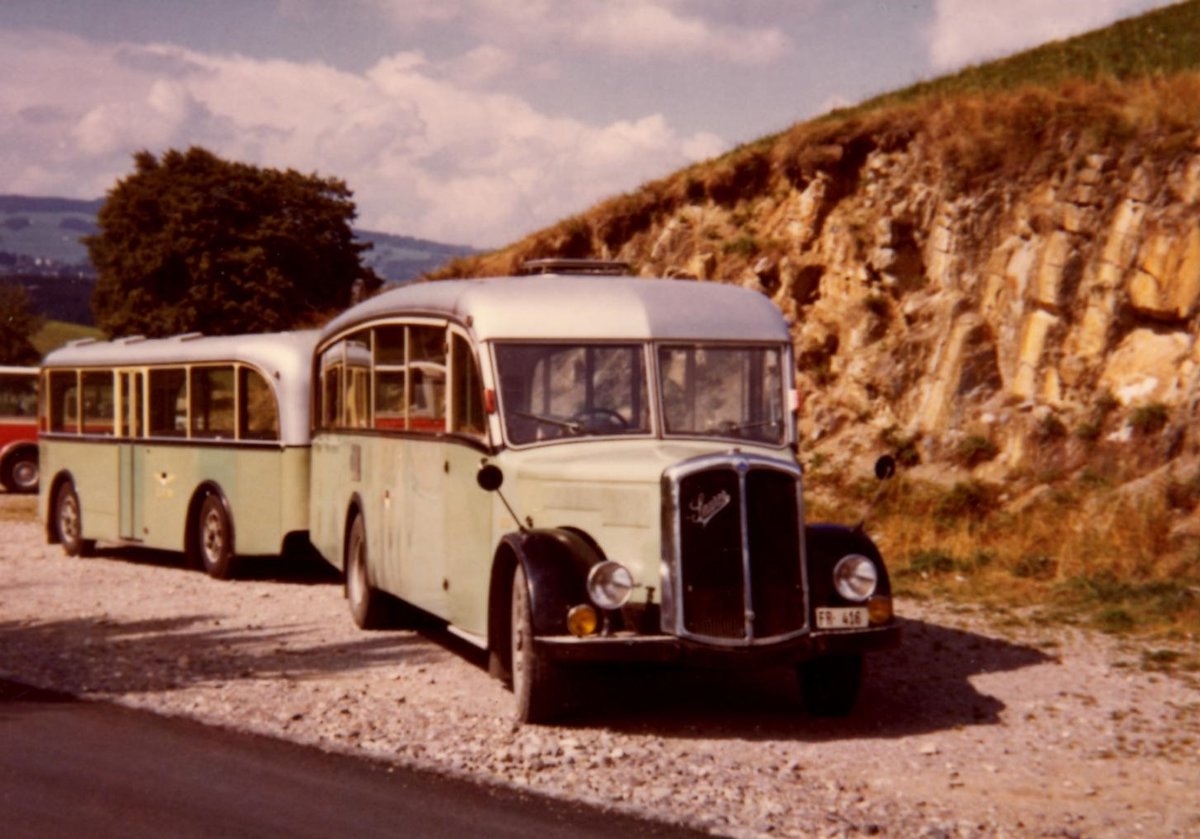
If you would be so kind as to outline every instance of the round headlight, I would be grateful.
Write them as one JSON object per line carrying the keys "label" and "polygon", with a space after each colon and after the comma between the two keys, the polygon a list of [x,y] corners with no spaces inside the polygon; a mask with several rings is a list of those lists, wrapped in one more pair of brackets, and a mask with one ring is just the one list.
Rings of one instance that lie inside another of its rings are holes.
{"label": "round headlight", "polygon": [[592,601],[601,608],[609,610],[619,609],[630,599],[634,585],[632,574],[622,565],[613,561],[605,561],[593,567],[588,574],[587,591]]}
{"label": "round headlight", "polygon": [[873,561],[863,555],[851,554],[840,559],[833,570],[833,579],[836,590],[845,599],[857,602],[865,601],[875,593],[878,583],[878,571]]}

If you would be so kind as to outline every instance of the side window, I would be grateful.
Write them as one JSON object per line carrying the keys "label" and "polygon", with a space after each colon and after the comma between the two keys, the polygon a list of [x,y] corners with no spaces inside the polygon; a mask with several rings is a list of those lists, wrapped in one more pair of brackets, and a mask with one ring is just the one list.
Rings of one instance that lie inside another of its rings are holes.
{"label": "side window", "polygon": [[190,396],[191,402],[191,435],[195,437],[233,439],[235,430],[234,416],[235,410],[234,371],[232,366],[215,367],[196,367],[191,370]]}
{"label": "side window", "polygon": [[149,373],[149,432],[151,436],[170,437],[185,437],[187,430],[187,377],[185,368],[152,369]]}
{"label": "side window", "polygon": [[486,428],[482,381],[476,359],[469,342],[461,335],[453,334],[451,339],[452,349],[451,369],[452,375],[452,402],[451,431],[479,437],[485,436]]}
{"label": "side window", "polygon": [[144,404],[144,373],[134,370],[118,371],[118,384],[122,407],[118,420],[118,436],[138,438],[144,436],[143,422]]}
{"label": "side window", "polygon": [[408,363],[408,391],[407,410],[410,429],[421,431],[438,432],[445,430],[446,376],[446,352],[445,345],[446,331],[443,327],[425,326],[411,326],[408,331],[409,350]]}
{"label": "side window", "polygon": [[389,325],[374,329],[374,427],[378,429],[402,430],[408,428],[405,408],[407,403],[406,392],[407,375],[406,371],[405,326]]}
{"label": "side window", "polygon": [[239,370],[240,403],[239,438],[253,440],[279,440],[279,428],[278,409],[275,396],[268,381],[257,370],[242,366]]}
{"label": "side window", "polygon": [[86,371],[81,374],[81,384],[83,433],[113,435],[115,421],[114,382],[114,375],[112,371]]}
{"label": "side window", "polygon": [[37,380],[35,376],[20,374],[0,374],[0,417],[9,418],[21,418],[31,421],[36,414],[37,404]]}
{"label": "side window", "polygon": [[365,428],[370,426],[370,377],[371,359],[370,336],[366,331],[350,336],[345,342],[345,359],[344,378],[345,392],[343,425],[352,428]]}
{"label": "side window", "polygon": [[48,375],[48,430],[54,432],[77,433],[79,429],[78,422],[78,376],[75,370],[53,370]]}
{"label": "side window", "polygon": [[325,350],[320,357],[320,410],[318,419],[321,427],[328,428],[336,428],[341,424],[342,408],[342,380],[344,368],[344,342],[338,342]]}

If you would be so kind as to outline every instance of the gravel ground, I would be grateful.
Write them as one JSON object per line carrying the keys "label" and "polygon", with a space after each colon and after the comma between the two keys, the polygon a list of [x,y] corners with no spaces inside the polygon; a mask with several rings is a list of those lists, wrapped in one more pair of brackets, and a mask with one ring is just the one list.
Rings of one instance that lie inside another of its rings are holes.
{"label": "gravel ground", "polygon": [[338,577],[324,565],[255,561],[230,583],[183,569],[181,556],[102,547],[96,559],[71,559],[43,541],[30,497],[0,496],[0,675],[30,684],[306,743],[328,749],[583,801],[733,836],[1200,836],[1200,681],[1194,674],[1166,675],[1142,670],[1142,649],[1101,635],[1060,628],[1000,626],[982,611],[900,600],[906,635],[900,650],[873,655],[859,708],[849,718],[831,721],[805,716],[791,672],[767,671],[736,677],[707,673],[611,669],[589,680],[586,706],[561,726],[518,726],[511,721],[511,695],[487,674],[473,649],[440,630],[361,632],[350,622]]}

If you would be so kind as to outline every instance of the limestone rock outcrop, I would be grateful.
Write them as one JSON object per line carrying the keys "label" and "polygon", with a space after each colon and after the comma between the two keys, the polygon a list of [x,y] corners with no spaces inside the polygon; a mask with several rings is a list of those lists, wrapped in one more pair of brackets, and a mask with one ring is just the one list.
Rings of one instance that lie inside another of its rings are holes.
{"label": "limestone rock outcrop", "polygon": [[[791,322],[802,401],[802,449],[849,457],[880,450],[896,439],[913,441],[925,464],[953,465],[963,440],[984,438],[996,455],[969,467],[996,479],[1038,470],[1079,468],[1099,457],[1117,460],[1143,472],[1200,445],[1195,416],[1200,394],[1200,118],[1177,104],[1200,90],[1200,79],[1187,75],[1131,89],[1081,85],[1058,93],[1018,93],[982,101],[934,103],[875,116],[807,125],[607,202],[571,222],[573,248],[583,226],[588,254],[628,260],[642,274],[740,283],[769,295]],[[563,232],[550,229],[480,263],[481,273],[508,271],[526,257],[562,253]]]}

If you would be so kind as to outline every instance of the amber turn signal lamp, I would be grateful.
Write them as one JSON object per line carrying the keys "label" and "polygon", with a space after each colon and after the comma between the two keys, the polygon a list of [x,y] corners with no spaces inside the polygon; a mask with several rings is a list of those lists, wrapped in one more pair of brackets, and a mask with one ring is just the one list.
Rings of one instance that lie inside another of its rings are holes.
{"label": "amber turn signal lamp", "polygon": [[570,609],[567,616],[567,627],[569,632],[576,637],[584,637],[595,634],[598,628],[598,618],[596,610],[591,605],[577,605]]}
{"label": "amber turn signal lamp", "polygon": [[891,598],[887,596],[876,596],[871,598],[868,604],[868,613],[870,624],[875,625],[887,623],[893,617],[892,603]]}

